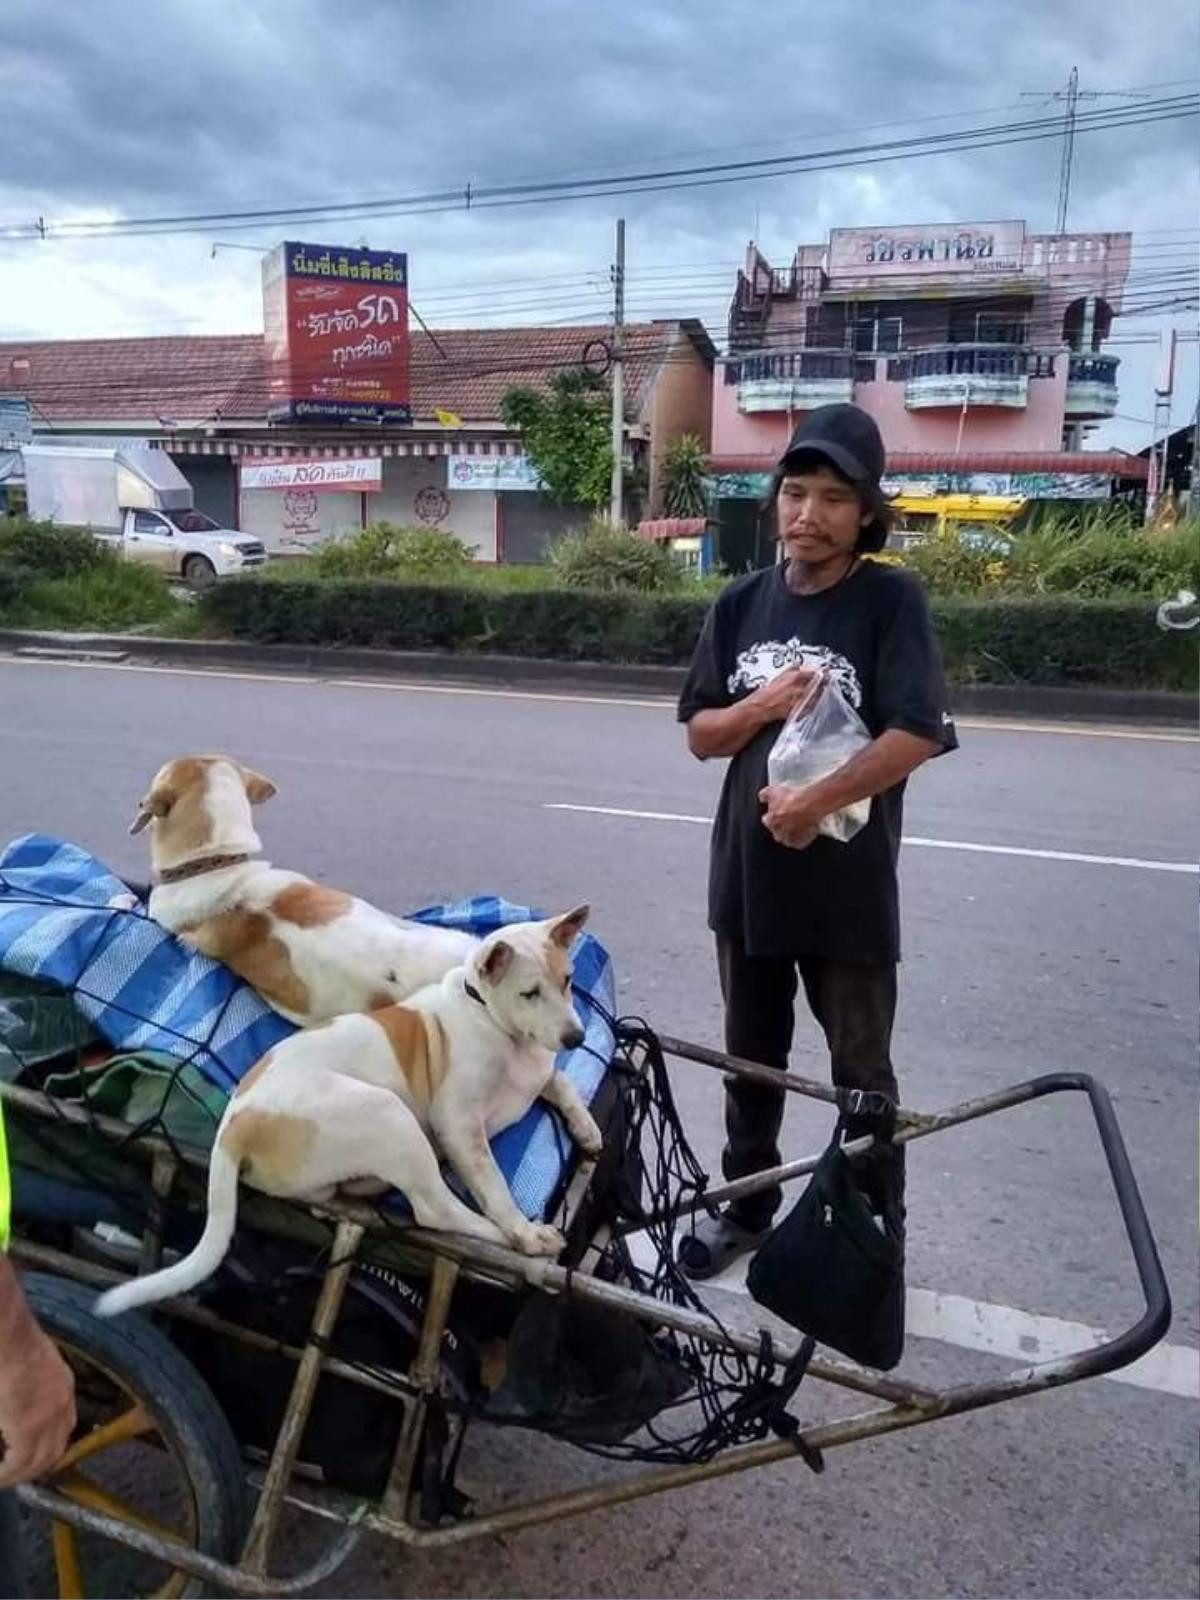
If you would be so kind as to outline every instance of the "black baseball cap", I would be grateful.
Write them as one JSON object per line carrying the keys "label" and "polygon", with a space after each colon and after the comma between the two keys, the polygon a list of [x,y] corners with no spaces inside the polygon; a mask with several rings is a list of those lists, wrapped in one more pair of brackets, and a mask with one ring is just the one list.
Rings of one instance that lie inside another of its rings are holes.
{"label": "black baseball cap", "polygon": [[813,410],[796,429],[780,461],[780,468],[786,471],[796,457],[807,454],[823,455],[841,474],[854,483],[879,483],[885,469],[886,455],[879,429],[870,415],[859,407],[846,403],[829,405]]}

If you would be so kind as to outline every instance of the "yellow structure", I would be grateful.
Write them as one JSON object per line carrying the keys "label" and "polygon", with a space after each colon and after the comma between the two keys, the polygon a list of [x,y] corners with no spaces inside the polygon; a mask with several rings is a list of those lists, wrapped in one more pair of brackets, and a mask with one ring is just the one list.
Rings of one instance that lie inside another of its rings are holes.
{"label": "yellow structure", "polygon": [[994,530],[1015,518],[1027,506],[1026,498],[1018,496],[955,494],[927,496],[901,493],[888,501],[894,514],[897,543],[906,543],[918,538],[980,528]]}

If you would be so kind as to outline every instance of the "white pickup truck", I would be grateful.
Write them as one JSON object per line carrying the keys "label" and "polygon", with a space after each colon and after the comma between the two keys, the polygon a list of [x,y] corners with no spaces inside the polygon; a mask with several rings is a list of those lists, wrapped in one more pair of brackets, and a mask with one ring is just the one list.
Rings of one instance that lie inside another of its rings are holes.
{"label": "white pickup truck", "polygon": [[143,446],[83,447],[45,444],[22,447],[29,517],[63,525],[88,527],[99,540],[118,546],[125,558],[146,562],[198,589],[219,578],[263,566],[267,558],[262,542],[223,527],[194,507],[192,487],[166,452]]}

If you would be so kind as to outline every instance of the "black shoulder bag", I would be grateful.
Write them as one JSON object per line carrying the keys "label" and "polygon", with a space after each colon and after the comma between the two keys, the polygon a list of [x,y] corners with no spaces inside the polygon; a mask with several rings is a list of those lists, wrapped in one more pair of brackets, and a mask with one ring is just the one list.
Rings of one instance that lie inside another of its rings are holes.
{"label": "black shoulder bag", "polygon": [[[861,1188],[863,1163],[871,1156],[847,1157],[842,1147],[848,1133],[848,1105],[843,1103],[833,1137],[796,1205],[756,1251],[749,1268],[748,1286],[753,1299],[794,1327],[863,1364],[884,1371],[896,1366],[902,1355],[904,1340],[904,1264],[902,1211],[898,1191],[892,1203],[885,1204],[882,1219],[877,1218]],[[871,1130],[882,1145],[891,1146],[895,1109],[867,1118],[859,1110],[865,1095],[846,1096],[854,1100],[853,1133]],[[901,1158],[903,1151],[888,1149],[888,1157]]]}

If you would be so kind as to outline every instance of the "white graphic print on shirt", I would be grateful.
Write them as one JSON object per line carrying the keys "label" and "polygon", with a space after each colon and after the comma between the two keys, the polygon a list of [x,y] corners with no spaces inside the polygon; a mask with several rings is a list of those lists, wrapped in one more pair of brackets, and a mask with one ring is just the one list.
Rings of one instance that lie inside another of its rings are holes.
{"label": "white graphic print on shirt", "polygon": [[793,637],[786,642],[774,640],[757,643],[737,655],[734,672],[728,677],[727,687],[730,694],[735,694],[740,690],[750,691],[760,687],[788,668],[799,667],[829,672],[850,704],[857,709],[862,705],[862,690],[855,667],[845,656],[823,645],[812,645]]}

